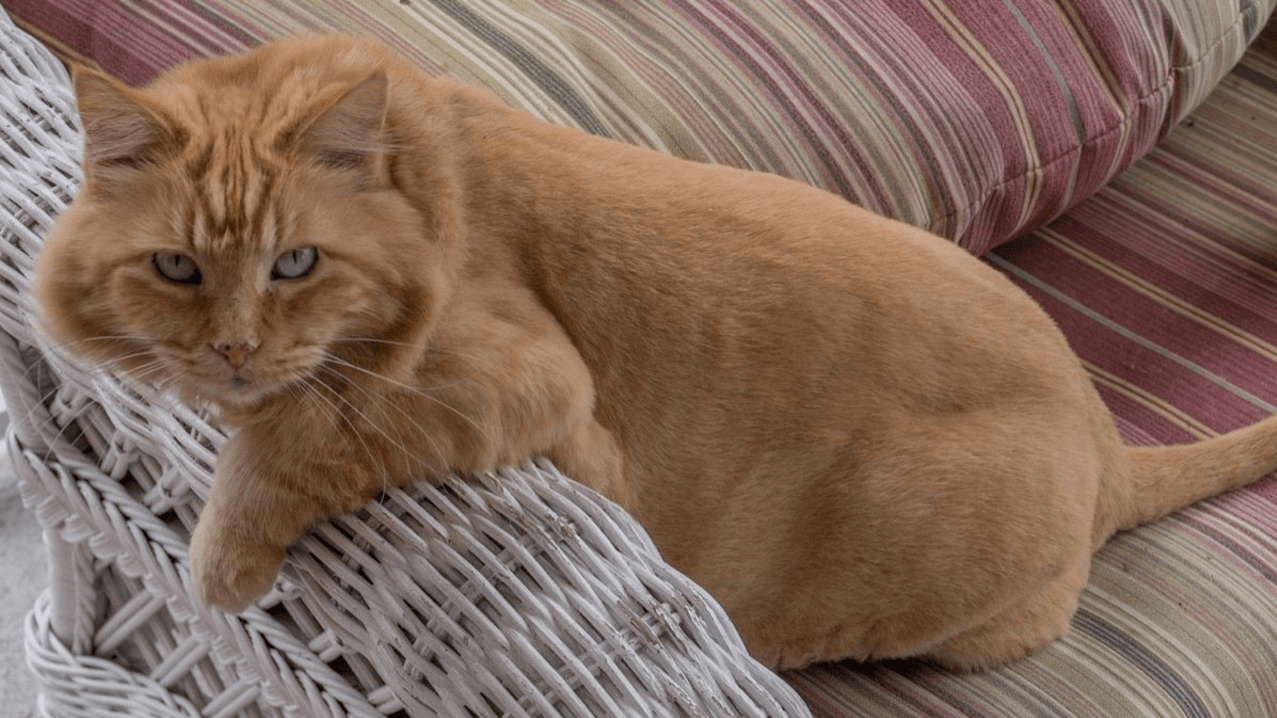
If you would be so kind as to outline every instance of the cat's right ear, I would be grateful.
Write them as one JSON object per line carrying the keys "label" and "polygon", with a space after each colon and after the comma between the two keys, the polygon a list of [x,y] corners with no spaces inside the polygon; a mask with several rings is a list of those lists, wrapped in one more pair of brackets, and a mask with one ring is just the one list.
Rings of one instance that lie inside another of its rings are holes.
{"label": "cat's right ear", "polygon": [[374,184],[385,157],[392,149],[392,143],[388,140],[386,123],[388,96],[388,78],[384,72],[377,72],[348,89],[313,119],[301,134],[299,145],[302,153],[320,166],[345,173],[362,185]]}
{"label": "cat's right ear", "polygon": [[138,91],[100,71],[83,66],[73,66],[72,71],[75,94],[85,136],[84,149],[84,166],[86,183],[98,190],[109,192],[137,178],[141,172],[154,161],[162,146],[174,139],[175,133],[159,113],[147,104]]}

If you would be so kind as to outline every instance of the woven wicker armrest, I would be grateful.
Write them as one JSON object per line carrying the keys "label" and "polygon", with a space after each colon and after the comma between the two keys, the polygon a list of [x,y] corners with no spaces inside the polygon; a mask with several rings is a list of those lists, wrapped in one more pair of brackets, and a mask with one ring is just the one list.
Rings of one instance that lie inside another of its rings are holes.
{"label": "woven wicker armrest", "polygon": [[27,287],[41,237],[78,187],[80,138],[65,69],[44,49],[0,16],[0,383],[13,420],[7,439],[26,504],[39,515],[48,548],[51,585],[27,618],[27,652],[41,685],[44,716],[427,716],[804,716],[810,714],[787,684],[749,658],[724,613],[702,590],[662,562],[646,535],[625,513],[542,463],[385,494],[362,511],[323,523],[291,550],[278,590],[239,617],[199,605],[191,596],[185,548],[207,490],[222,433],[194,411],[68,362],[33,330]]}

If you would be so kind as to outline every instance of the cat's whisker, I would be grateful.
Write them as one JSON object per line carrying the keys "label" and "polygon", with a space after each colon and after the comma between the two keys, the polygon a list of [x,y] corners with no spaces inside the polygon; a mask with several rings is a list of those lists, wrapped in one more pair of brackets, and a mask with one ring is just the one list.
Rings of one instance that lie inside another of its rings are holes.
{"label": "cat's whisker", "polygon": [[308,379],[304,379],[287,385],[286,390],[297,397],[301,401],[311,403],[330,421],[335,425],[345,420],[336,404],[322,394],[319,389],[311,385]]}
{"label": "cat's whisker", "polygon": [[[361,432],[355,427],[348,417],[344,416],[337,405],[330,399],[324,396],[322,390],[329,388],[321,383],[313,384],[311,377],[303,377],[300,381],[287,385],[287,391],[291,394],[296,395],[301,402],[308,400],[333,423],[345,423],[353,435],[357,438],[369,460],[371,465],[378,465],[377,458],[371,448],[364,439]],[[391,484],[384,468],[381,472],[382,478],[382,495],[387,491]]]}
{"label": "cat's whisker", "polygon": [[[419,435],[430,445],[430,450],[439,457],[445,456],[433,437],[427,431],[419,431]],[[376,404],[384,409],[386,405],[392,406],[401,415],[420,430],[415,418],[401,407],[392,402]],[[338,395],[340,399],[365,420],[380,430],[380,426],[372,421],[367,415],[356,407],[347,399]],[[388,439],[404,452],[405,456],[416,457],[416,452],[408,449],[402,442],[396,440],[382,432]],[[358,387],[360,391],[370,398],[376,398],[373,394],[363,387]],[[428,464],[423,460],[418,460],[423,466],[428,468]]]}
{"label": "cat's whisker", "polygon": [[99,335],[60,342],[50,343],[49,346],[55,348],[63,348],[93,342],[118,341],[126,341],[143,342],[150,343],[154,341],[150,338],[138,335],[119,334],[121,335]]}
{"label": "cat's whisker", "polygon": [[[40,440],[48,446],[41,456],[41,461],[46,462],[58,453],[57,445],[72,428],[76,428],[82,434],[84,430],[80,423],[81,418],[94,409],[106,412],[105,407],[95,399],[85,403],[74,413],[61,415],[51,409],[48,405],[52,398],[64,389],[65,386],[59,378],[57,384],[37,398],[35,403],[21,416],[10,417],[14,424],[26,424],[42,408],[47,414],[47,418],[31,429],[31,435],[44,437],[46,428],[51,425],[56,426],[59,430],[50,438],[44,438]],[[74,439],[66,439],[73,443]]]}
{"label": "cat's whisker", "polygon": [[371,462],[376,463],[376,458],[358,430],[353,424],[348,417],[344,416],[339,407],[330,399],[324,395],[322,390],[328,388],[321,383],[314,386],[310,377],[304,377],[299,381],[288,385],[288,390],[300,392],[301,401],[307,400],[335,424],[344,423],[359,440]]}
{"label": "cat's whisker", "polygon": [[[383,463],[378,461],[377,457],[363,435],[350,419],[342,414],[339,408],[329,400],[322,396],[319,389],[315,387],[312,391],[331,406],[339,419],[345,423],[352,433],[358,440],[371,465],[380,467],[381,487],[380,495],[384,495],[393,485]],[[349,405],[348,401],[338,395],[345,403]]]}
{"label": "cat's whisker", "polygon": [[[110,381],[122,381],[127,384],[150,384],[152,376],[161,372],[165,367],[165,361],[156,357],[150,350],[141,350],[113,357],[109,364],[105,363],[86,366],[76,361],[71,362],[80,371],[99,380]],[[32,380],[32,373],[42,368],[58,373],[47,365],[35,364],[25,369],[23,379]],[[149,357],[150,360],[138,366],[127,369],[117,368],[120,364],[136,359]]]}
{"label": "cat's whisker", "polygon": [[[81,370],[89,373],[108,372],[109,363],[96,363],[85,365],[83,360],[73,353],[59,352],[58,356],[62,357]],[[151,353],[143,350],[112,358],[111,364],[121,361],[126,361],[133,358]],[[50,345],[56,350],[91,340],[82,340],[67,342],[60,345]],[[24,378],[34,369],[41,365],[37,363],[27,367]]]}
{"label": "cat's whisker", "polygon": [[[130,335],[103,335],[59,342],[46,342],[41,344],[64,357],[74,357],[78,356],[77,348],[97,342],[129,342],[146,345],[149,347],[153,345],[154,341],[146,337]],[[118,361],[118,357],[112,357],[112,361]]]}
{"label": "cat's whisker", "polygon": [[168,376],[164,376],[168,367],[164,362],[156,361],[138,368],[129,373],[129,379],[134,383],[144,384],[158,392],[162,391],[158,382],[153,381],[153,377],[159,376],[161,380],[168,379],[170,386],[176,383],[176,377]]}
{"label": "cat's whisker", "polygon": [[[86,371],[104,380],[117,380],[130,385],[142,384],[151,385],[151,377],[164,371],[168,367],[163,359],[153,358],[151,360],[140,365],[126,370],[118,370],[111,366],[99,366]],[[148,356],[150,352],[138,352],[117,357],[116,362],[123,362],[136,358]]]}
{"label": "cat's whisker", "polygon": [[[401,441],[397,441],[383,430],[380,425],[374,421],[345,397],[329,388],[329,391],[371,426],[378,431],[403,452],[405,456],[415,457],[417,453],[408,449]],[[435,440],[428,432],[421,431],[419,435],[428,442],[433,453],[441,458],[445,455],[440,449]],[[416,424],[415,418],[400,407],[392,402],[388,404],[393,407],[411,423]],[[357,387],[367,396],[374,399],[377,398],[362,387]],[[425,469],[434,470],[423,460],[418,460]],[[352,430],[358,436],[359,432],[351,425]],[[384,407],[386,404],[376,404]]]}
{"label": "cat's whisker", "polygon": [[[438,469],[431,466],[425,459],[419,458],[418,452],[409,449],[403,442],[389,435],[386,431],[345,397],[320,382],[320,387],[326,389],[341,401],[398,449],[401,455],[413,462],[420,464],[425,473],[437,473]],[[363,434],[348,418],[343,416],[347,425],[359,441],[373,464],[380,465],[383,495],[397,484],[391,480],[383,462],[379,462],[371,448],[364,439]],[[433,438],[424,432],[420,434],[430,445],[430,449],[439,457],[443,456]],[[399,409],[405,416],[411,419],[406,413]]]}
{"label": "cat's whisker", "polygon": [[487,429],[477,421],[436,396],[430,394],[425,389],[407,384],[343,360],[330,354],[326,354],[325,358],[330,362],[336,365],[354,370],[385,382],[391,385],[423,398],[451,412],[471,425],[483,436],[488,439],[493,438]]}
{"label": "cat's whisker", "polygon": [[372,343],[415,348],[417,345],[409,343],[377,338],[367,337],[344,337],[331,340],[331,343]]}
{"label": "cat's whisker", "polygon": [[[54,385],[36,399],[35,403],[21,415],[10,417],[15,424],[24,424],[29,421],[34,414],[41,409],[49,411],[49,401],[66,387],[63,380],[53,368],[47,364],[41,363],[36,363],[27,367],[22,376],[24,381],[29,381],[38,387],[43,381],[33,375],[37,372],[47,371],[53,379]],[[51,423],[58,424],[58,418],[50,410],[49,418],[34,428],[36,435],[40,434]],[[65,424],[61,425],[58,433],[54,438],[54,442],[84,413],[82,411],[67,419]],[[90,373],[104,377],[111,376],[110,371],[105,367],[93,367]],[[126,355],[125,359],[143,354],[139,353],[135,355]]]}
{"label": "cat's whisker", "polygon": [[20,416],[14,416],[10,418],[14,425],[25,425],[41,408],[48,412],[48,417],[36,426],[32,427],[34,435],[43,435],[45,428],[52,424],[59,426],[59,431],[48,444],[52,447],[71,424],[83,413],[84,409],[67,419],[65,423],[59,423],[59,417],[49,410],[47,403],[64,388],[59,384],[38,397],[34,405]]}
{"label": "cat's whisker", "polygon": [[[492,359],[483,355],[460,351],[453,349],[447,349],[431,345],[425,347],[425,352],[455,356],[479,364],[491,364]],[[371,343],[416,348],[419,345],[391,340],[367,337],[349,337],[330,340],[330,343]]]}

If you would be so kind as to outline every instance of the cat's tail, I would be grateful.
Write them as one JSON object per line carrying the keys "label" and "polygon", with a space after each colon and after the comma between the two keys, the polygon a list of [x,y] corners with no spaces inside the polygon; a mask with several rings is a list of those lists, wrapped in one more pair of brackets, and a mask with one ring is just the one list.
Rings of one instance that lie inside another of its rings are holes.
{"label": "cat's tail", "polygon": [[1108,509],[1110,531],[1127,529],[1160,517],[1195,502],[1250,483],[1277,469],[1277,416],[1271,416],[1257,423],[1221,436],[1190,444],[1155,447],[1128,447],[1132,468],[1130,491],[1126,496],[1115,497]]}

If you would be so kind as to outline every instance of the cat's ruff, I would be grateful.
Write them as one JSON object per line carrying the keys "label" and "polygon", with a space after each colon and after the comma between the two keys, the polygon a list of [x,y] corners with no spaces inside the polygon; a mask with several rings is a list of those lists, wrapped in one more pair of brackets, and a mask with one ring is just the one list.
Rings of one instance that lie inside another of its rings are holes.
{"label": "cat's ruff", "polygon": [[86,187],[50,235],[39,261],[35,290],[45,326],[58,343],[195,400],[215,402],[238,432],[219,456],[214,486],[190,549],[199,597],[236,611],[269,588],[285,550],[314,519],[360,506],[382,486],[445,470],[478,471],[541,453],[634,513],[670,563],[700,582],[724,605],[755,656],[778,668],[827,659],[927,656],[959,668],[981,668],[1020,656],[1064,633],[1086,580],[1091,553],[1111,534],[1277,469],[1277,419],[1184,448],[1127,449],[1082,368],[1051,320],[1012,282],[944,240],[860,209],[831,194],[774,176],[688,162],[541,122],[453,79],[428,77],[373,43],[340,37],[311,37],[273,43],[240,56],[188,62],[139,91],[87,69],[75,74],[86,133]]}

